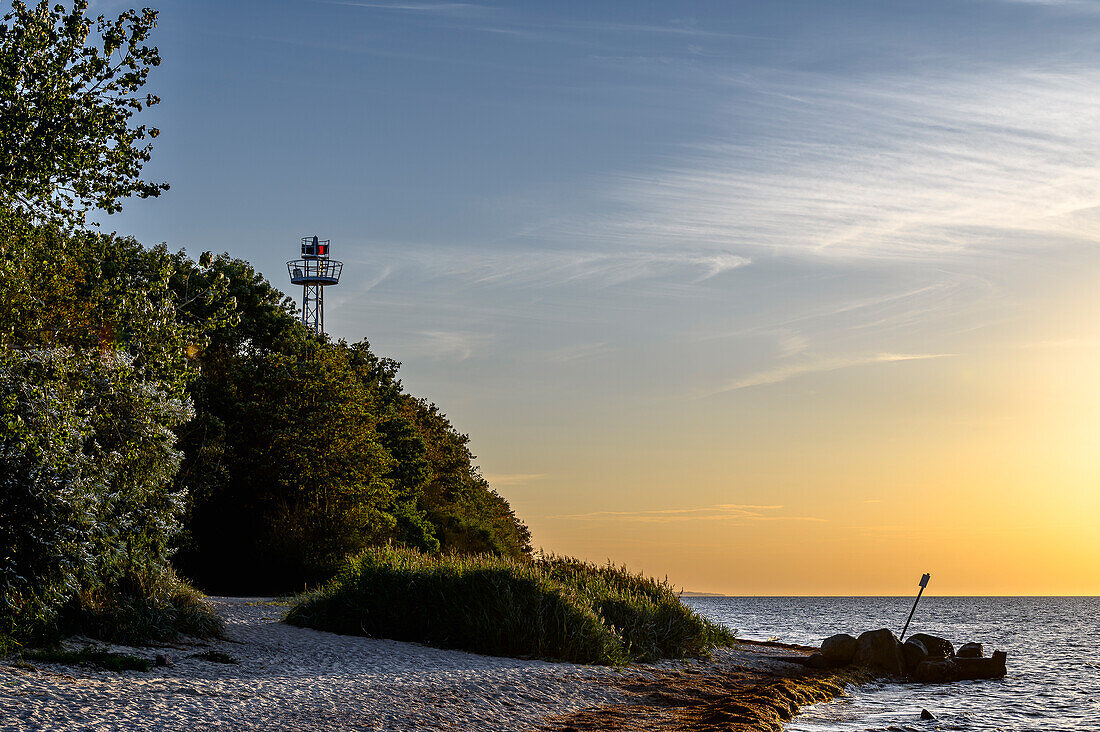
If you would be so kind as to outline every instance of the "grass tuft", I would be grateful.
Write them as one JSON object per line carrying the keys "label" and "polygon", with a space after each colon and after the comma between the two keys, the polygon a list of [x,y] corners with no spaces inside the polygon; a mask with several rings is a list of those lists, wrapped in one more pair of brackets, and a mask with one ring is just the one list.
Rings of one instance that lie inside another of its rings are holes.
{"label": "grass tuft", "polygon": [[285,619],[290,624],[347,634],[389,638],[494,655],[617,665],[631,662],[705,655],[712,646],[733,644],[734,633],[706,620],[682,604],[677,593],[667,582],[657,581],[612,565],[600,566],[569,558],[552,556],[531,560],[482,555],[428,555],[407,548],[383,547],[368,550],[348,561],[331,583],[298,598]]}

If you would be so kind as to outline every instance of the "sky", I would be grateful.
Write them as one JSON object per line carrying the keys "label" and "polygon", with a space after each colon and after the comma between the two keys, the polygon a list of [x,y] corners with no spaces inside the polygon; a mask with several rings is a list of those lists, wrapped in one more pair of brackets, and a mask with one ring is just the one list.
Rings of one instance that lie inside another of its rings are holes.
{"label": "sky", "polygon": [[[274,284],[299,299],[285,272],[301,237],[318,233],[345,264],[343,280],[326,295],[327,331],[401,361],[405,387],[437,403],[470,439],[482,472],[529,526],[543,550],[626,564],[691,591],[746,595],[906,595],[930,571],[929,595],[1100,593],[1100,2],[1071,1],[445,2],[410,0],[162,0],[155,38],[164,60],[149,84],[164,102],[143,116],[163,130],[145,173],[172,186],[161,199],[130,202],[103,227],[196,254],[208,249],[248,259]],[[123,2],[95,2],[92,11],[119,12]]]}

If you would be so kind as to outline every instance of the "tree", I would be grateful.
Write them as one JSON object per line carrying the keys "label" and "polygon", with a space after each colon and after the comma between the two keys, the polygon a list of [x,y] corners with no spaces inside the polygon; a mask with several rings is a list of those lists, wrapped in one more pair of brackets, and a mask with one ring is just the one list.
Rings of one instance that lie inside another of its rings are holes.
{"label": "tree", "polygon": [[100,15],[95,21],[87,17],[88,0],[74,0],[71,11],[43,0],[32,8],[17,0],[0,25],[0,201],[40,220],[51,219],[82,226],[88,210],[98,208],[112,214],[121,209],[121,199],[129,196],[156,197],[169,185],[141,180],[141,168],[150,158],[152,144],[143,142],[160,134],[158,128],[131,124],[132,115],[160,102],[157,96],[139,93],[151,68],[160,64],[158,48],[145,44],[158,16],[155,10],[127,11],[111,21]]}
{"label": "tree", "polygon": [[[177,430],[185,457],[175,482],[188,496],[187,536],[175,560],[181,571],[211,589],[285,592],[327,578],[347,555],[379,543],[394,542],[427,551],[487,552],[516,556],[529,552],[529,533],[505,502],[478,474],[464,436],[457,432],[435,406],[406,394],[397,376],[398,362],[372,353],[368,343],[333,342],[309,332],[294,316],[293,304],[245,262],[223,255],[213,258],[208,274],[180,258],[171,283],[177,295],[200,320],[220,311],[220,298],[232,297],[236,318],[222,321],[198,356],[199,376],[187,386],[195,407],[195,418]],[[212,276],[228,282],[224,295],[195,299],[189,292],[210,286]]]}
{"label": "tree", "polygon": [[63,603],[79,593],[131,584],[134,578],[154,576],[167,569],[183,508],[183,497],[172,481],[181,458],[173,429],[192,417],[185,385],[194,375],[193,358],[215,325],[228,319],[224,277],[197,267],[186,299],[171,288],[177,259],[162,247],[146,249],[131,239],[91,232],[66,232],[54,223],[35,225],[0,205],[0,635],[18,635],[48,624]]}

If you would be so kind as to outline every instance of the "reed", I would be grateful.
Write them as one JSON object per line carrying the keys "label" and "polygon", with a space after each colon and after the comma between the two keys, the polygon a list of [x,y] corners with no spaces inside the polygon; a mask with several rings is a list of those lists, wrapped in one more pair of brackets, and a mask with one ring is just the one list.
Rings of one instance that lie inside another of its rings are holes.
{"label": "reed", "polygon": [[349,560],[330,583],[298,598],[285,619],[290,624],[347,634],[389,638],[491,655],[539,658],[583,663],[618,664],[662,658],[705,655],[712,646],[732,644],[735,634],[698,616],[679,601],[678,593],[668,584],[611,565],[601,566],[565,557],[550,556],[533,559],[515,559],[489,555],[434,555],[397,547],[372,548]]}

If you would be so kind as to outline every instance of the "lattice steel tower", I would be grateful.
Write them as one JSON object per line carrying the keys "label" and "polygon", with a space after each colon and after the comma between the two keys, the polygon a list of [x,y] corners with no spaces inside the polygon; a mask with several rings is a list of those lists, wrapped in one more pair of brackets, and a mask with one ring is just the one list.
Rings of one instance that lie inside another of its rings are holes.
{"label": "lattice steel tower", "polygon": [[324,287],[338,284],[342,270],[343,262],[330,259],[330,240],[319,240],[317,236],[301,238],[301,259],[287,262],[288,270],[292,284],[303,286],[302,314],[302,322],[316,333],[324,333],[324,309],[323,305]]}

